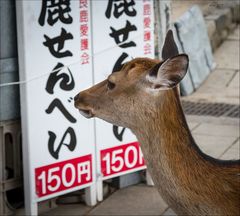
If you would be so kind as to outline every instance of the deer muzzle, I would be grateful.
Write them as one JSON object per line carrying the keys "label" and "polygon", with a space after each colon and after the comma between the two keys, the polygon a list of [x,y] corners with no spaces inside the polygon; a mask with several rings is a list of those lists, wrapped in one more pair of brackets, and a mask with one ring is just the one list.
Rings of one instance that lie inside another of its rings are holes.
{"label": "deer muzzle", "polygon": [[79,110],[80,114],[87,118],[91,118],[94,117],[93,111],[86,103],[83,96],[80,95],[82,94],[79,94],[75,96],[74,99],[74,106]]}

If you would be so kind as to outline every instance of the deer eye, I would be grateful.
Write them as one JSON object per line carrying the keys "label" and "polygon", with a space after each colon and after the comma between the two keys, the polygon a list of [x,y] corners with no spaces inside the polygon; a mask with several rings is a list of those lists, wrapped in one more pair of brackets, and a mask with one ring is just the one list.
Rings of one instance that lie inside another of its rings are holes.
{"label": "deer eye", "polygon": [[108,80],[107,82],[107,86],[108,90],[110,90],[114,89],[116,85],[112,82]]}

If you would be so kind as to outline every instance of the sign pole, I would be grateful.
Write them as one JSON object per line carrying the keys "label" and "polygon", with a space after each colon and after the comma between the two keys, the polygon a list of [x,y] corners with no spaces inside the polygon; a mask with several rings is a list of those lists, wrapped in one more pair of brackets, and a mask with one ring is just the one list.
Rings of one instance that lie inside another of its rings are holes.
{"label": "sign pole", "polygon": [[[28,197],[25,197],[25,215],[38,215],[38,207],[37,203],[31,203],[31,201]],[[26,196],[26,192],[25,195]]]}
{"label": "sign pole", "polygon": [[88,206],[93,206],[97,204],[96,196],[97,196],[96,190],[96,186],[94,183],[92,186],[85,188],[85,201]]}
{"label": "sign pole", "polygon": [[98,179],[96,184],[97,186],[97,199],[100,203],[103,199],[103,183],[100,177],[99,180]]}
{"label": "sign pole", "polygon": [[154,186],[154,183],[150,174],[148,170],[146,170],[146,181],[147,185],[152,186]]}

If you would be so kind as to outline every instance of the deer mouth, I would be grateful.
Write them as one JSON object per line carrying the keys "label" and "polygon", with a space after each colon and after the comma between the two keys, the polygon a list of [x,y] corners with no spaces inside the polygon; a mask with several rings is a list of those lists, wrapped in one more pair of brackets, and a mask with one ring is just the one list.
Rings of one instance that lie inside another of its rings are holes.
{"label": "deer mouth", "polygon": [[90,118],[94,116],[91,110],[83,109],[79,109],[80,114],[84,116],[86,118]]}

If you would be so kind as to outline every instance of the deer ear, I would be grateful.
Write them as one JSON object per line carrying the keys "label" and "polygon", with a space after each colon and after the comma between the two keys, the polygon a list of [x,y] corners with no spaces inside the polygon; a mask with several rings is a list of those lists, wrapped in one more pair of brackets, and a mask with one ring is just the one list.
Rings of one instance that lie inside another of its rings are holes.
{"label": "deer ear", "polygon": [[162,50],[162,59],[165,60],[172,57],[177,55],[179,54],[177,46],[174,40],[173,34],[172,30],[168,30],[167,34],[166,35],[164,44]]}
{"label": "deer ear", "polygon": [[187,55],[185,54],[181,54],[174,57],[168,59],[156,65],[152,68],[147,76],[147,80],[152,84],[150,88],[158,90],[164,90],[172,88],[176,86],[184,77],[187,72],[189,60]]}

